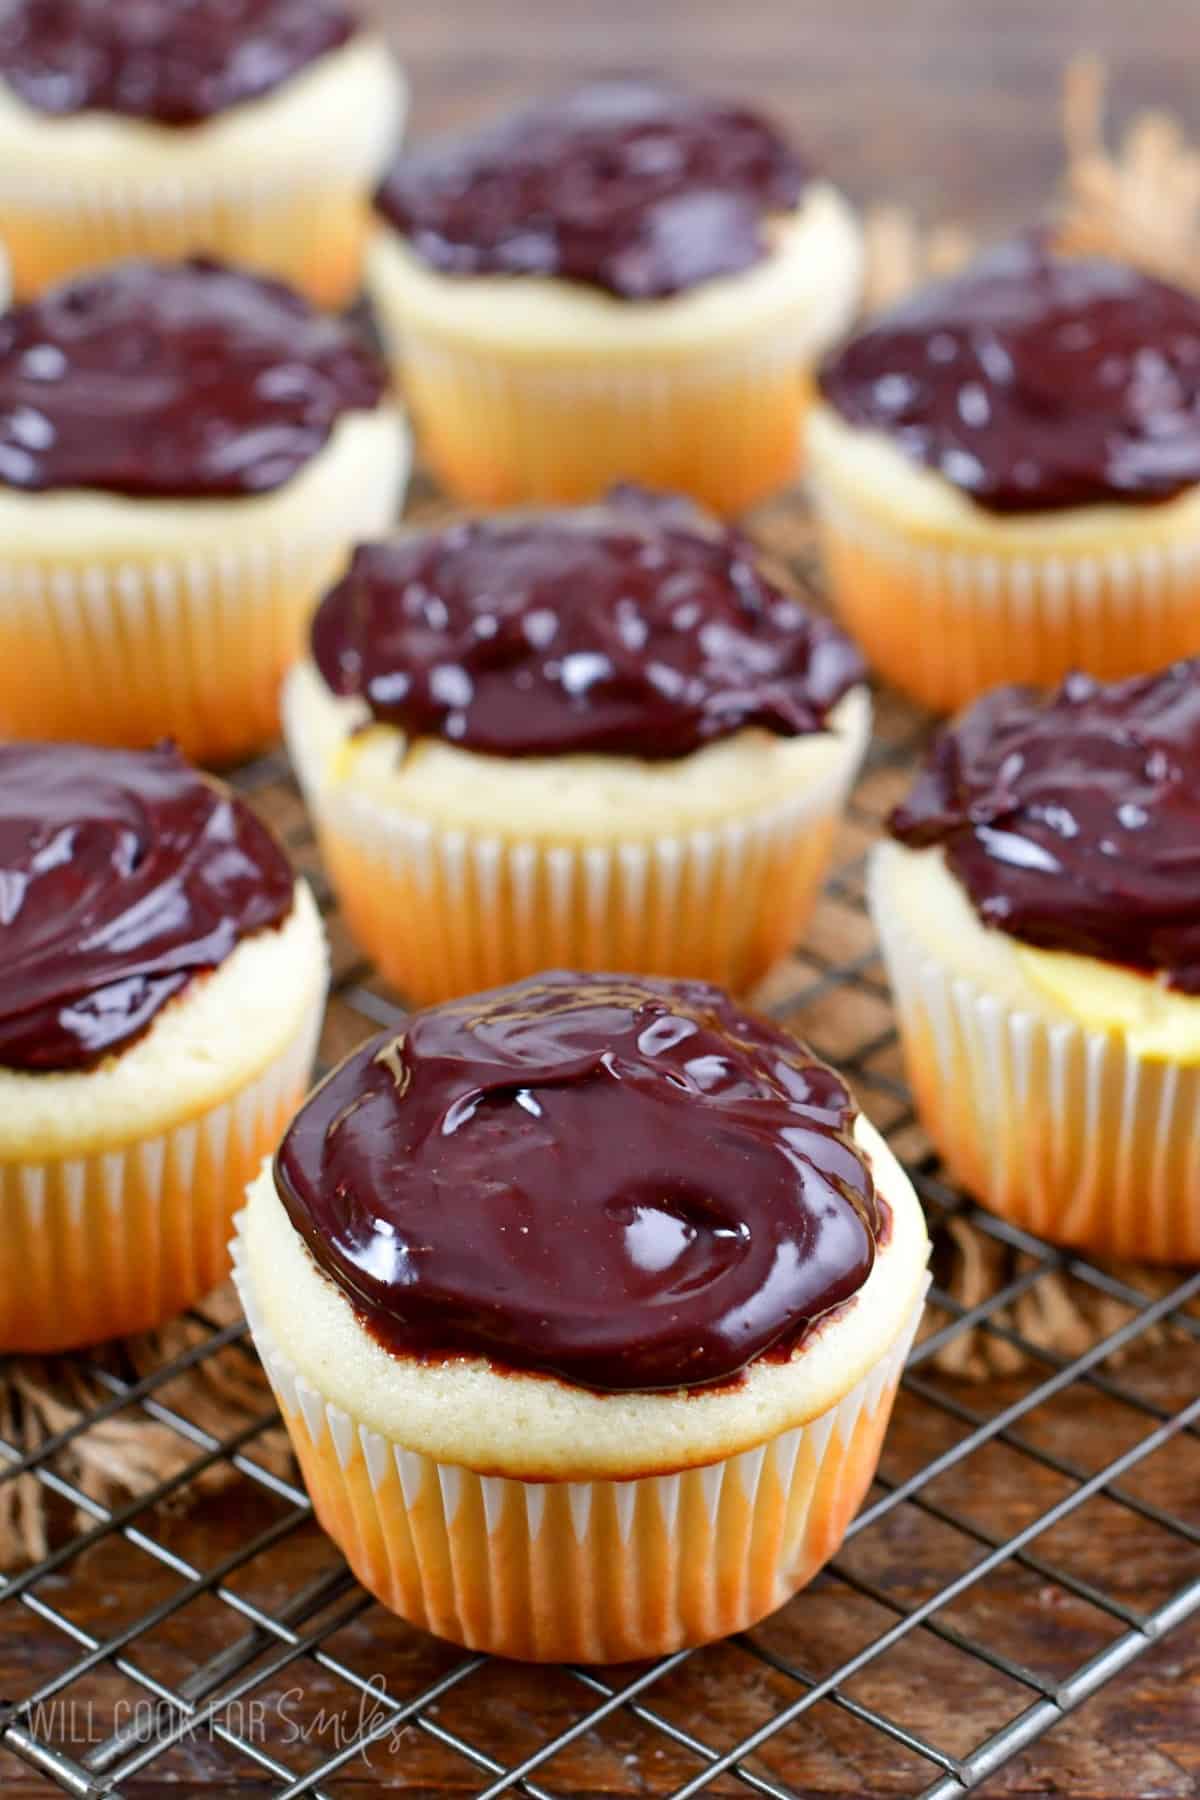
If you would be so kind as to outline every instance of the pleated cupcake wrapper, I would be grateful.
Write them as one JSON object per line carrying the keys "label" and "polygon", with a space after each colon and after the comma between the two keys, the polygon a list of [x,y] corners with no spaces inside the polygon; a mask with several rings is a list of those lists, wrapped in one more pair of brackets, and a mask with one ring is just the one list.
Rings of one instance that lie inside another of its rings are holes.
{"label": "pleated cupcake wrapper", "polygon": [[[553,500],[578,501],[601,496],[614,482],[629,481],[686,492],[720,513],[736,513],[791,482],[798,472],[808,356],[803,335],[791,329],[733,350],[699,347],[693,356],[643,365],[615,357],[541,362],[473,350],[393,319],[391,334],[406,392],[419,423],[426,452],[445,485],[465,500],[487,504]],[[389,311],[387,296],[376,293],[386,323]]]}
{"label": "pleated cupcake wrapper", "polygon": [[111,179],[93,172],[76,177],[26,165],[0,170],[0,236],[10,245],[15,290],[21,298],[86,269],[127,258],[177,259],[199,253],[281,277],[326,307],[347,305],[360,288],[364,253],[372,224],[370,196],[373,173],[309,161],[293,170],[244,169],[201,178]]}
{"label": "pleated cupcake wrapper", "polygon": [[1120,1259],[1180,1262],[1200,1261],[1200,1068],[1148,1061],[1131,1054],[1120,1032],[1098,1032],[1015,1007],[940,962],[897,916],[875,863],[870,880],[872,908],[895,998],[910,1080],[923,1124],[955,1177],[993,1211],[1040,1237]]}
{"label": "pleated cupcake wrapper", "polygon": [[[517,979],[551,966],[703,977],[743,991],[793,948],[808,918],[827,865],[831,841],[870,733],[866,707],[860,725],[847,733],[835,766],[789,802],[741,820],[648,841],[571,846],[520,841],[432,825],[403,815],[350,787],[319,786],[309,792],[329,870],[351,930],[388,978],[414,1002],[427,1003]],[[302,773],[305,765],[298,727],[288,737]]]}
{"label": "pleated cupcake wrapper", "polygon": [[901,690],[934,709],[954,710],[999,683],[1017,681],[1050,687],[1075,668],[1108,680],[1156,668],[1200,651],[1200,525],[1195,540],[1094,551],[1048,548],[1044,554],[997,555],[969,548],[944,548],[913,541],[824,485],[814,471],[814,497],[822,524],[832,593],[840,617],[878,671]]}
{"label": "pleated cupcake wrapper", "polygon": [[683,1472],[618,1480],[537,1482],[484,1474],[428,1457],[373,1431],[321,1395],[277,1345],[258,1304],[239,1236],[234,1238],[234,1275],[258,1350],[276,1393],[318,1516],[364,1584],[401,1616],[459,1644],[531,1660],[619,1661],[650,1656],[740,1630],[783,1603],[835,1552],[873,1476],[896,1385],[918,1324],[925,1294],[875,1367],[829,1410],[802,1426],[724,1460]]}
{"label": "pleated cupcake wrapper", "polygon": [[362,494],[356,516],[324,520],[312,535],[271,535],[241,545],[90,563],[12,556],[0,544],[0,628],[6,653],[0,668],[0,734],[28,738],[52,738],[138,746],[169,735],[194,759],[220,763],[262,748],[278,736],[278,691],[283,672],[300,651],[308,617],[323,588],[337,576],[353,542],[384,529],[391,518],[392,487]]}
{"label": "pleated cupcake wrapper", "polygon": [[275,1143],[308,1085],[323,1011],[323,995],[288,1044],[261,1073],[221,1103],[170,1128],[118,1148],[50,1160],[0,1163],[0,1206],[5,1224],[0,1256],[0,1346],[2,1350],[51,1351],[153,1328],[210,1290],[227,1276],[229,1224],[243,1197],[245,1184]]}

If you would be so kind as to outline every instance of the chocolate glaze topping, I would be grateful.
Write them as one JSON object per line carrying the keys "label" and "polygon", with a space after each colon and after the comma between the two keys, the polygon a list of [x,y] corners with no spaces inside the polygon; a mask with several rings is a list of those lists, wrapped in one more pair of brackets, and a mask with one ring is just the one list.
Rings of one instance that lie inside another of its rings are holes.
{"label": "chocolate glaze topping", "polygon": [[1102,503],[1140,503],[1167,500],[1200,480],[1200,299],[1124,265],[1058,255],[1033,235],[995,248],[950,280],[936,283],[901,304],[826,360],[818,376],[823,396],[849,424],[884,432],[908,457],[936,471],[989,512],[1024,513]]}
{"label": "chocolate glaze topping", "polygon": [[0,77],[30,108],[56,117],[97,110],[184,128],[275,90],[320,57],[344,44],[355,30],[353,16],[335,0],[0,0]]}
{"label": "chocolate glaze topping", "polygon": [[883,1205],[851,1134],[857,1109],[839,1078],[776,1027],[742,1012],[707,984],[554,973],[418,1014],[400,1037],[380,1036],[353,1054],[312,1096],[285,1136],[274,1167],[282,1201],[321,1269],[343,1289],[375,1336],[398,1355],[480,1354],[512,1369],[545,1371],[602,1391],[644,1391],[725,1381],[774,1345],[794,1346],[810,1323],[857,1292],[871,1270]]}
{"label": "chocolate glaze topping", "polygon": [[172,746],[137,753],[67,744],[0,745],[0,1066],[29,1071],[85,1069],[134,1042],[195,975],[220,966],[242,938],[282,923],[292,908],[294,879],[287,860],[264,826],[242,802],[193,771]]}
{"label": "chocolate glaze topping", "polygon": [[179,265],[130,262],[72,280],[0,317],[0,485],[31,491],[87,488],[146,498],[242,496],[276,489],[291,479],[322,449],[342,414],[378,405],[387,379],[380,360],[347,324],[319,313],[286,286],[195,259]]}
{"label": "chocolate glaze topping", "polygon": [[552,276],[593,285],[629,301],[663,297],[754,266],[767,254],[766,217],[794,210],[807,180],[807,166],[772,126],[747,108],[694,96],[658,79],[610,78],[581,86],[554,100],[538,104],[471,136],[402,155],[379,192],[379,208],[425,262],[442,273]]}
{"label": "chocolate glaze topping", "polygon": [[1006,687],[991,693],[940,734],[908,800],[890,818],[891,833],[913,847],[939,845],[983,921],[1035,946],[1071,951],[1148,972],[1162,972],[1170,987],[1200,994],[1200,659],[1175,664],[1162,673],[1106,685],[1076,673],[1048,698],[1024,687]]}
{"label": "chocolate glaze topping", "polygon": [[484,519],[357,550],[346,577],[326,596],[313,623],[312,652],[325,681],[338,695],[362,695],[374,716],[415,736],[437,735],[478,752],[510,756],[592,751],[662,759],[684,755],[705,743],[754,725],[788,737],[822,730],[829,710],[865,673],[857,650],[837,628],[773,584],[756,565],[752,547],[683,501],[622,488],[597,507]]}

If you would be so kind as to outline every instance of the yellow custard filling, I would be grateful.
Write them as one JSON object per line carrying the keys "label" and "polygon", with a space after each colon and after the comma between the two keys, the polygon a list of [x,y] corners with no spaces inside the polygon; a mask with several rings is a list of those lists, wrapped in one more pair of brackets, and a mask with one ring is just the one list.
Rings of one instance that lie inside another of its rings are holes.
{"label": "yellow custard filling", "polygon": [[1168,987],[1164,975],[1143,973],[1070,952],[1051,951],[1013,943],[1026,978],[1083,1027],[1093,1031],[1120,1031],[1132,1053],[1143,1059],[1185,1065],[1200,1065],[1200,996],[1185,995]]}

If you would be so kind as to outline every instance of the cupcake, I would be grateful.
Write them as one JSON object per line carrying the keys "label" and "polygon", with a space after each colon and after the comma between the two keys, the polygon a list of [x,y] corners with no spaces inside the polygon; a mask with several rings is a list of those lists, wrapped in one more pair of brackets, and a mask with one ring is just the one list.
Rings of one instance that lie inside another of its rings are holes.
{"label": "cupcake", "polygon": [[404,82],[381,40],[357,28],[353,15],[336,0],[24,0],[9,0],[0,11],[0,237],[10,244],[17,295],[23,299],[85,269],[126,257],[178,258],[199,253],[218,256],[285,279],[323,306],[342,307],[357,293],[371,213],[370,196],[399,140],[404,108]]}
{"label": "cupcake", "polygon": [[0,629],[7,652],[0,673],[0,736],[75,739],[139,747],[169,735],[198,760],[225,761],[260,748],[276,736],[278,680],[301,647],[312,604],[343,564],[354,539],[383,529],[392,520],[404,474],[406,441],[399,413],[387,398],[385,368],[348,325],[324,317],[286,288],[210,263],[129,263],[78,279],[0,317]]}
{"label": "cupcake", "polygon": [[927,1232],[911,1184],[838,1077],[792,1039],[705,984],[555,973],[414,1016],[400,1037],[381,1036],[356,1051],[307,1102],[250,1190],[234,1250],[241,1295],[319,1518],[365,1586],[404,1618],[466,1646],[524,1659],[610,1662],[656,1655],[747,1627],[790,1597],[835,1552],[869,1485],[926,1285]]}
{"label": "cupcake", "polygon": [[400,157],[378,192],[380,224],[368,257],[368,285],[436,472],[451,492],[473,503],[595,499],[619,478],[683,490],[722,513],[735,513],[790,482],[797,471],[805,370],[853,317],[860,285],[861,235],[844,198],[803,160],[776,128],[743,106],[695,96],[660,80],[609,79],[589,83],[469,136]]}
{"label": "cupcake", "polygon": [[892,840],[876,849],[870,871],[871,904],[895,994],[909,1072],[922,1121],[954,1177],[996,1213],[1043,1237],[1117,1258],[1200,1261],[1200,660],[1109,686],[1075,674],[1052,696],[1017,687],[1003,688],[978,703],[939,737],[911,795],[889,820]]}
{"label": "cupcake", "polygon": [[1052,685],[1078,666],[1106,680],[1147,671],[1200,650],[1200,299],[1122,264],[1056,253],[1045,239],[1030,237],[993,249],[960,274],[907,300],[824,362],[809,431],[811,474],[837,610],[884,678],[929,707],[954,710],[1002,681]]}
{"label": "cupcake", "polygon": [[548,962],[594,969],[616,966],[708,978],[745,989],[792,947],[815,898],[842,806],[869,737],[870,705],[858,654],[832,623],[809,612],[756,561],[751,547],[684,502],[624,489],[592,508],[492,516],[361,548],[314,618],[311,661],[297,666],[284,689],[284,730],[348,924],[386,976],[415,1001],[428,1003],[534,973]]}
{"label": "cupcake", "polygon": [[324,999],[327,960],[316,906],[271,835],[241,801],[194,770],[169,745],[139,753],[61,744],[0,745],[0,1189],[5,1225],[0,1257],[0,1350],[55,1351],[153,1327],[211,1289],[228,1272],[227,1233],[246,1181],[272,1147],[307,1085]]}

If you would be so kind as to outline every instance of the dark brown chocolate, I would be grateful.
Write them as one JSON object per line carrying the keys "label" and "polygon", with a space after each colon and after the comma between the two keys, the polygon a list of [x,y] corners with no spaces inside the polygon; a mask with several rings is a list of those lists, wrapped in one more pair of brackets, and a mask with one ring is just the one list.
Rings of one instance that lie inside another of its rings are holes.
{"label": "dark brown chocolate", "polygon": [[347,574],[321,604],[312,629],[313,654],[326,683],[340,695],[362,695],[374,716],[415,736],[438,736],[481,753],[516,756],[592,751],[660,759],[676,757],[753,725],[786,737],[821,731],[830,709],[865,674],[859,654],[841,631],[769,580],[746,540],[723,530],[686,502],[624,489],[596,507],[488,518],[357,550]]}
{"label": "dark brown chocolate", "polygon": [[353,15],[335,0],[5,0],[0,7],[0,78],[33,110],[57,117],[98,110],[180,128],[196,125],[235,106],[270,93],[350,38],[355,28]]}
{"label": "dark brown chocolate", "polygon": [[402,154],[380,191],[379,208],[422,260],[447,275],[551,276],[595,286],[629,301],[665,297],[715,277],[743,272],[767,255],[766,218],[794,210],[808,178],[807,166],[776,129],[746,107],[699,97],[658,79],[616,78],[591,82],[471,135]]}
{"label": "dark brown chocolate", "polygon": [[138,752],[69,745],[25,743],[0,747],[0,1066],[24,1071],[84,1070],[133,1043],[195,976],[219,967],[243,938],[281,924],[293,907],[294,877],[282,850],[244,802],[195,772],[171,746]]}
{"label": "dark brown chocolate", "polygon": [[940,734],[909,798],[890,818],[891,833],[913,848],[939,845],[983,922],[1037,947],[1074,952],[1165,977],[1169,985],[1185,993],[1200,994],[1200,665],[1200,659],[1181,662],[1160,673],[1106,685],[1075,673],[1050,697],[1022,687],[1005,687],[986,696]]}
{"label": "dark brown chocolate", "polygon": [[937,472],[981,507],[1000,514],[1049,511],[1097,503],[1147,503],[1168,500],[1200,480],[1200,299],[1127,266],[1097,258],[1064,257],[1032,235],[995,248],[957,275],[909,298],[826,360],[818,375],[821,393],[850,425],[884,433],[909,458]]}
{"label": "dark brown chocolate", "polygon": [[852,1134],[856,1108],[840,1078],[777,1027],[739,1010],[720,990],[700,983],[554,973],[417,1014],[400,1037],[382,1035],[355,1052],[311,1097],[288,1131],[275,1161],[276,1183],[290,1218],[322,1270],[346,1293],[373,1334],[398,1356],[483,1355],[505,1368],[544,1371],[601,1391],[648,1391],[725,1381],[776,1345],[794,1346],[810,1324],[858,1292],[871,1270],[883,1207]]}
{"label": "dark brown chocolate", "polygon": [[216,498],[258,494],[284,486],[321,451],[341,415],[378,405],[388,386],[384,365],[349,324],[321,314],[288,288],[202,259],[179,264],[125,263],[74,279],[0,317],[0,485],[30,491],[84,488],[143,498]]}

